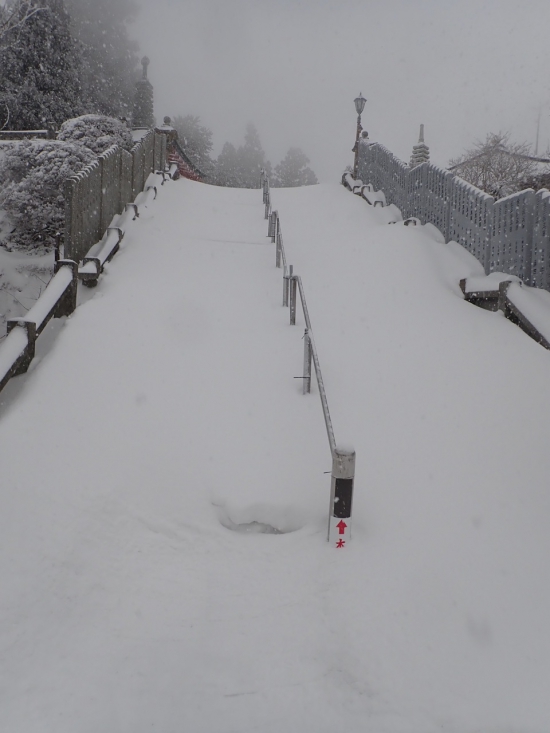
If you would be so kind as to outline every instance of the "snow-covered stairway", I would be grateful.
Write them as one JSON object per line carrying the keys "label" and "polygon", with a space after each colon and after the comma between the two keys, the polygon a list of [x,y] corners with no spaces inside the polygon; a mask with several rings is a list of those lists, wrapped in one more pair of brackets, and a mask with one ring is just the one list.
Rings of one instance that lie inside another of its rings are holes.
{"label": "snow-covered stairway", "polygon": [[[91,299],[76,310],[42,361],[36,359],[23,384],[16,378],[3,390],[0,429],[0,463],[2,467],[1,558],[2,613],[0,626],[3,686],[8,694],[0,708],[0,730],[43,731],[55,723],[57,731],[150,729],[152,719],[165,731],[198,717],[188,706],[202,680],[220,687],[229,711],[237,706],[231,697],[262,662],[254,646],[266,649],[273,634],[258,623],[259,637],[246,653],[233,635],[243,622],[254,634],[248,615],[297,592],[300,575],[285,589],[275,578],[287,561],[272,568],[272,555],[289,559],[312,534],[323,550],[327,498],[324,470],[331,467],[318,403],[303,399],[293,373],[301,364],[301,334],[289,328],[280,301],[280,280],[274,266],[274,247],[266,236],[260,192],[214,188],[182,180],[166,185],[124,239],[124,248],[110,265]],[[226,529],[251,523],[262,522],[290,535],[252,537]],[[251,665],[241,682],[228,673],[240,654],[251,654]],[[192,630],[198,619],[207,622],[198,636]],[[258,553],[265,554],[263,569],[257,568]],[[221,613],[229,615],[221,625],[213,620]]]}
{"label": "snow-covered stairway", "polygon": [[[396,733],[490,730],[546,732],[550,670],[549,493],[550,457],[546,443],[550,427],[549,354],[499,315],[479,310],[462,300],[458,280],[476,273],[476,263],[457,246],[438,244],[423,227],[387,226],[391,208],[372,208],[337,185],[272,191],[273,205],[280,213],[288,259],[303,278],[337,439],[353,442],[358,452],[352,544],[341,553],[326,544],[330,459],[318,395],[301,396],[302,328],[289,326],[273,246],[267,238],[261,192],[214,188],[184,180],[168,185],[141,216],[91,298],[70,318],[49,350],[25,378],[12,380],[1,395],[0,456],[2,493],[0,575],[0,730],[36,733],[223,731],[281,733],[345,730]],[[278,529],[282,534],[256,534],[261,525]]]}

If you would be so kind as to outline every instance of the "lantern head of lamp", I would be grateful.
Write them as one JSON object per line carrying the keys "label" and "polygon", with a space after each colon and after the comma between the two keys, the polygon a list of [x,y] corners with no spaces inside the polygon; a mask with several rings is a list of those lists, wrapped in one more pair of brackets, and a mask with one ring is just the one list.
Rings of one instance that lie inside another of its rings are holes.
{"label": "lantern head of lamp", "polygon": [[356,110],[358,116],[362,116],[361,115],[363,111],[367,100],[362,95],[362,93],[360,93],[359,97],[355,98],[354,102]]}

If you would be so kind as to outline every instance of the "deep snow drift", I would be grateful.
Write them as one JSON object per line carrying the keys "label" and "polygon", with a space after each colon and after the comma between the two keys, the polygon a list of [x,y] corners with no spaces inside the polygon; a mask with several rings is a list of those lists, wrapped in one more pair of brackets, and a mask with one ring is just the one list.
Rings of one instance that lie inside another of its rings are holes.
{"label": "deep snow drift", "polygon": [[[550,719],[550,666],[549,501],[550,355],[500,315],[480,310],[462,300],[458,280],[481,271],[459,246],[436,243],[427,229],[388,225],[393,208],[374,210],[336,184],[271,192],[280,213],[288,259],[303,278],[337,439],[356,445],[357,471],[352,544],[342,552],[326,544],[330,457],[316,386],[308,397],[300,394],[303,321],[290,328],[273,246],[267,238],[260,191],[229,190],[181,181],[166,184],[126,235],[124,245],[98,286],[63,327],[52,325],[28,377],[14,379],[0,396],[1,528],[1,680],[0,729],[19,733],[174,732],[368,731],[390,733],[500,731],[546,733]],[[275,527],[281,534],[257,534],[258,522]]]}

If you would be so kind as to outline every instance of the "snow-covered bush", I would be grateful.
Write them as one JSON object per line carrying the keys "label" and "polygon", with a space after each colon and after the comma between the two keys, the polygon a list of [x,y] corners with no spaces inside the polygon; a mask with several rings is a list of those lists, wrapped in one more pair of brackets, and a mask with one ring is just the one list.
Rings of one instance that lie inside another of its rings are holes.
{"label": "snow-covered bush", "polygon": [[61,127],[58,136],[58,140],[77,143],[85,146],[98,155],[105,151],[114,144],[118,144],[123,149],[130,150],[134,144],[131,131],[127,125],[117,119],[107,116],[90,114],[65,121]]}
{"label": "snow-covered bush", "polygon": [[11,247],[24,249],[51,248],[54,242],[55,232],[63,230],[65,205],[63,187],[64,180],[75,173],[96,158],[93,152],[85,146],[73,143],[50,140],[26,140],[13,145],[0,160],[0,208],[4,209],[15,228],[2,243]]}

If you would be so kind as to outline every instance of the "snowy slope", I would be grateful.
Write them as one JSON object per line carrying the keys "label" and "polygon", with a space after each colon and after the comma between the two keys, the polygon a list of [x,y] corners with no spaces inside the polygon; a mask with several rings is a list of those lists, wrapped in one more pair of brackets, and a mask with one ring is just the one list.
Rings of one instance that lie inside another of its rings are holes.
{"label": "snowy slope", "polygon": [[[342,553],[326,544],[330,457],[317,393],[301,396],[302,327],[288,327],[288,311],[280,307],[281,281],[264,221],[261,192],[220,189],[183,180],[166,185],[132,228],[98,288],[49,342],[27,377],[13,380],[0,397],[0,464],[2,468],[0,730],[28,733],[164,732],[353,731],[408,733],[439,731],[547,732],[549,718],[550,636],[548,453],[550,355],[500,316],[462,302],[457,282],[478,268],[460,248],[435,242],[425,231],[387,224],[387,210],[372,209],[338,185],[272,191],[283,227],[287,256],[303,279],[338,441],[353,442],[358,453],[353,544]],[[261,534],[227,529],[253,521],[276,525],[284,534]]]}

